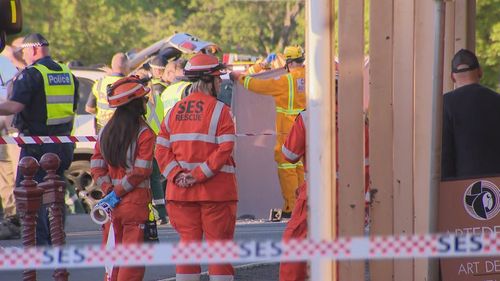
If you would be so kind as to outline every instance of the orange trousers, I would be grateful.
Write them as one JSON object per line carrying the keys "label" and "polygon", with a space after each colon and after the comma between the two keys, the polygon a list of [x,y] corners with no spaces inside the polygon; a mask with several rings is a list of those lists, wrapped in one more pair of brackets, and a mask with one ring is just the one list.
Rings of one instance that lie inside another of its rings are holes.
{"label": "orange trousers", "polygon": [[282,195],[284,202],[283,206],[282,211],[287,213],[291,212],[294,208],[296,199],[296,192],[297,188],[304,182],[304,167],[302,162],[295,163],[291,163],[286,160],[283,156],[281,150],[284,143],[287,135],[278,135],[276,139],[276,144],[274,148],[274,157],[278,167],[278,176],[280,184]]}
{"label": "orange trousers", "polygon": [[[147,204],[119,203],[113,211],[112,221],[115,235],[115,244],[136,244],[144,242],[144,225],[147,219],[148,219],[149,211]],[[145,266],[140,267],[114,267],[110,279],[112,281],[142,281],[145,273]],[[111,222],[104,225],[103,236],[103,244],[105,245],[107,241]],[[107,276],[106,275],[104,281],[108,281]]]}
{"label": "orange trousers", "polygon": [[[291,218],[287,225],[283,234],[283,241],[286,242],[292,239],[307,239],[307,184],[303,183],[298,189],[298,194],[295,206],[293,210]],[[304,281],[307,277],[307,262],[284,262],[280,264],[279,281]]]}
{"label": "orange trousers", "polygon": [[[177,201],[167,201],[167,211],[169,215],[170,222],[179,235],[181,242],[200,241],[205,237],[205,241],[228,240],[233,240],[235,228],[237,201],[215,202],[211,201],[199,202]],[[221,280],[219,281],[233,280],[234,274],[234,270],[231,264],[209,264],[208,269],[210,276],[210,280]],[[199,264],[194,265],[180,265],[176,266],[176,280],[191,281],[198,281],[200,277],[201,268]]]}

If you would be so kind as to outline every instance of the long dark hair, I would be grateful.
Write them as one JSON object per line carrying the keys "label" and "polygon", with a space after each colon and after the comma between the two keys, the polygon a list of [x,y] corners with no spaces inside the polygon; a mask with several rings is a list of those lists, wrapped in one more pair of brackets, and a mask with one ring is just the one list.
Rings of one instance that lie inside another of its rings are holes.
{"label": "long dark hair", "polygon": [[103,131],[100,137],[100,144],[101,152],[106,162],[113,167],[127,168],[127,151],[133,141],[135,141],[139,133],[142,126],[147,125],[144,118],[145,111],[143,103],[144,98],[137,98],[126,104],[117,108],[112,117],[103,129]]}

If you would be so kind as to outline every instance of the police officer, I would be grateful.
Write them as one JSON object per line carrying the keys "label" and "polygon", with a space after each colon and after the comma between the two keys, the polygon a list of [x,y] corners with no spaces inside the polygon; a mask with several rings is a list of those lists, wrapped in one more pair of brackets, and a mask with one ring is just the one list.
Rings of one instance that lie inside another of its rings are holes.
{"label": "police officer", "polygon": [[[78,81],[72,74],[66,65],[55,62],[49,55],[49,43],[41,34],[28,34],[24,39],[22,45],[23,58],[28,65],[18,76],[13,85],[13,93],[9,100],[0,103],[0,115],[16,114],[14,124],[21,134],[27,136],[61,136],[70,135],[73,125],[73,121],[78,101]],[[74,144],[26,144],[21,146],[20,158],[27,156],[31,156],[39,160],[43,154],[50,152],[55,153],[61,158],[61,165],[56,174],[63,176],[64,171],[69,168],[73,158]],[[36,245],[51,245],[47,206],[43,206],[39,209],[36,233]],[[34,179],[41,183],[45,174],[44,169],[39,169]],[[16,181],[16,186],[19,186],[22,176],[18,169]]]}
{"label": "police officer", "polygon": [[85,109],[88,112],[92,114],[96,114],[96,132],[99,133],[100,131],[109,120],[113,114],[115,109],[114,108],[110,108],[107,99],[107,91],[106,93],[107,86],[112,84],[125,76],[128,71],[128,61],[126,55],[123,53],[116,53],[113,57],[111,63],[111,74],[108,75],[96,81],[92,88],[92,94],[88,98]]}

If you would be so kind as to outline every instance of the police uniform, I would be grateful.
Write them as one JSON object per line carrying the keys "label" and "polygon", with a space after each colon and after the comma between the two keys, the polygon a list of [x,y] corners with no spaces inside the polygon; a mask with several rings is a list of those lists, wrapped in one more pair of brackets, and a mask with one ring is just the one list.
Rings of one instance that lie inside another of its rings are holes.
{"label": "police uniform", "polygon": [[[73,127],[74,114],[78,101],[78,80],[72,75],[67,66],[57,63],[51,57],[47,56],[40,59],[24,69],[14,82],[11,100],[23,104],[25,109],[15,115],[14,125],[23,136],[61,136],[70,135]],[[51,152],[56,154],[60,157],[61,161],[57,174],[63,177],[64,171],[68,169],[73,159],[74,144],[27,144],[21,145],[20,159],[26,156],[31,156],[39,160],[43,154]],[[39,208],[36,233],[37,245],[51,245],[47,206]],[[23,40],[23,47],[30,46],[48,46],[48,42],[40,34],[30,34]],[[40,168],[33,179],[41,183],[46,173]],[[18,169],[16,181],[16,186],[19,186],[23,176]]]}

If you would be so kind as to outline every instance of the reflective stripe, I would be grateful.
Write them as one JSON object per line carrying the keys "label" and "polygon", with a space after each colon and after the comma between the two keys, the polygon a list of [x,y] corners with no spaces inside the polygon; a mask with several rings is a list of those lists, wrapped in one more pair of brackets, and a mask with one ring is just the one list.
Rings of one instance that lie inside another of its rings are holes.
{"label": "reflective stripe", "polygon": [[[185,169],[192,170],[196,168],[196,167],[201,165],[204,163],[197,162],[191,163],[183,161],[180,161],[178,162],[181,167]],[[220,170],[220,172],[231,173],[235,173],[235,167],[230,165],[223,165],[223,166]]]}
{"label": "reflective stripe", "polygon": [[248,70],[249,74],[255,74],[255,71],[252,65]]}
{"label": "reflective stripe", "polygon": [[296,163],[282,163],[278,164],[278,169],[293,169],[298,167],[299,166],[303,166],[303,163],[300,161]]}
{"label": "reflective stripe", "polygon": [[102,184],[105,183],[110,183],[112,182],[109,176],[103,176],[99,177],[96,181],[97,186],[102,187]]}
{"label": "reflective stripe", "polygon": [[206,162],[205,162],[201,164],[200,167],[204,175],[208,178],[212,177],[214,175],[210,168],[208,166]]}
{"label": "reflective stripe", "polygon": [[295,93],[294,92],[293,78],[292,74],[287,74],[286,77],[288,81],[288,102],[288,110],[293,110],[294,98]]}
{"label": "reflective stripe", "polygon": [[252,78],[248,76],[246,76],[244,80],[244,88],[247,89],[248,89],[249,85],[249,83]]}
{"label": "reflective stripe", "polygon": [[210,281],[234,281],[234,276],[232,275],[210,275]]}
{"label": "reflective stripe", "polygon": [[72,122],[74,118],[74,116],[67,116],[69,117],[56,118],[48,119],[47,121],[47,125],[56,125],[68,123]]}
{"label": "reflective stripe", "polygon": [[[125,178],[119,179],[112,179],[112,184],[115,185],[122,185],[127,192],[134,188],[133,187],[127,180],[127,176],[123,177]],[[140,183],[139,183],[137,187],[140,188],[149,188],[150,184],[150,183],[149,179],[147,179]]]}
{"label": "reflective stripe", "polygon": [[[156,134],[161,125],[161,122],[156,110],[157,108],[149,101],[148,100],[147,107],[148,105],[147,120],[148,124],[150,124],[153,129],[155,129],[154,130]],[[158,99],[157,102],[160,102]],[[160,104],[161,103],[157,104],[160,105]]]}
{"label": "reflective stripe", "polygon": [[97,107],[101,108],[99,109],[107,110],[112,109],[109,106],[109,104],[101,102],[97,102]]}
{"label": "reflective stripe", "polygon": [[225,134],[227,135],[223,135],[216,137],[216,142],[219,144],[225,142],[235,142],[236,140],[236,136],[232,134]]}
{"label": "reflective stripe", "polygon": [[137,85],[131,89],[120,94],[111,96],[108,96],[108,100],[110,101],[122,98],[128,96],[130,94],[135,92],[141,88],[143,88],[145,87],[141,84],[139,84]]}
{"label": "reflective stripe", "polygon": [[171,143],[179,141],[200,141],[210,143],[218,144],[226,142],[234,142],[236,139],[235,135],[229,134],[223,135],[216,137],[212,135],[203,134],[195,133],[190,133],[188,134],[175,134],[170,136],[170,141]]}
{"label": "reflective stripe", "polygon": [[158,135],[156,142],[156,144],[169,148],[170,148],[170,141],[167,139],[163,137],[159,136]]}
{"label": "reflective stripe", "polygon": [[300,155],[296,154],[291,151],[284,145],[282,145],[282,153],[289,159],[294,161],[300,158]]}
{"label": "reflective stripe", "polygon": [[164,119],[164,122],[167,132],[171,133],[170,132],[169,124],[169,120],[171,113],[172,109],[173,108],[169,109]]}
{"label": "reflective stripe", "polygon": [[47,102],[53,104],[68,103],[73,104],[74,96],[72,95],[62,95],[58,96],[47,96]]}
{"label": "reflective stripe", "polygon": [[290,109],[292,110],[285,109],[281,107],[276,107],[276,112],[281,113],[288,115],[297,115],[305,109]]}
{"label": "reflective stripe", "polygon": [[177,273],[176,276],[176,281],[200,281],[200,275],[199,273],[195,274],[181,274]]}
{"label": "reflective stripe", "polygon": [[221,169],[220,172],[231,173],[233,173],[234,175],[235,171],[235,167],[233,166],[228,165],[224,165]]}
{"label": "reflective stripe", "polygon": [[190,134],[175,134],[170,136],[170,140],[172,143],[178,141],[201,141],[211,143],[216,143],[216,137],[210,135],[204,134],[192,133],[188,133]]}
{"label": "reflective stripe", "polygon": [[127,177],[124,177],[121,182],[122,185],[125,191],[130,192],[134,187],[128,182]]}
{"label": "reflective stripe", "polygon": [[218,101],[217,101],[213,112],[212,115],[208,132],[209,135],[214,136],[216,135],[217,129],[217,128],[221,114],[222,108],[223,110],[224,105],[222,102]]}
{"label": "reflective stripe", "polygon": [[91,168],[96,168],[107,167],[107,165],[105,161],[101,159],[92,159],[90,162],[90,168],[93,169]]}
{"label": "reflective stripe", "polygon": [[153,205],[165,205],[165,201],[166,203],[165,199],[153,199],[152,201]]}
{"label": "reflective stripe", "polygon": [[177,162],[174,160],[170,162],[166,167],[162,173],[165,178],[168,178],[168,176],[173,169],[178,166]]}
{"label": "reflective stripe", "polygon": [[151,169],[152,167],[153,162],[151,161],[140,159],[136,159],[134,165],[134,167],[144,168],[147,169]]}

